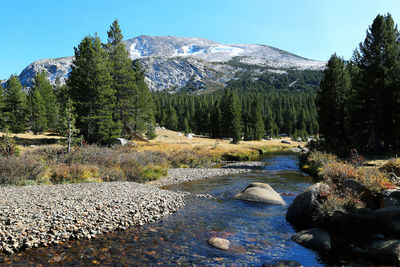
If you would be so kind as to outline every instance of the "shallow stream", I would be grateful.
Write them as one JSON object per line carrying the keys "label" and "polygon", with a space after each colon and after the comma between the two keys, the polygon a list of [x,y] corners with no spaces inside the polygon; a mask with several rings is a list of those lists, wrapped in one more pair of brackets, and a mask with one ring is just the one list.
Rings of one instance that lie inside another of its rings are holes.
{"label": "shallow stream", "polygon": [[[297,155],[290,153],[281,152],[264,155],[261,159],[266,165],[262,170],[245,174],[214,178],[166,187],[170,190],[188,191],[195,194],[211,194],[214,199],[200,198],[188,198],[185,208],[157,223],[133,229],[103,235],[93,240],[73,241],[54,246],[26,251],[16,255],[3,257],[2,263],[33,264],[93,265],[97,264],[130,265],[142,266],[147,265],[202,265],[215,266],[219,265],[238,266],[260,266],[266,262],[272,262],[276,260],[295,260],[305,266],[325,266],[318,254],[291,241],[291,237],[295,232],[292,226],[285,220],[285,216],[287,207],[247,202],[233,199],[233,195],[239,192],[251,182],[255,181],[268,183],[278,192],[282,194],[285,201],[290,204],[296,196],[308,186],[313,183],[312,178],[299,170]],[[207,245],[207,239],[213,236],[222,237],[230,240],[233,245],[230,251],[222,251]]]}

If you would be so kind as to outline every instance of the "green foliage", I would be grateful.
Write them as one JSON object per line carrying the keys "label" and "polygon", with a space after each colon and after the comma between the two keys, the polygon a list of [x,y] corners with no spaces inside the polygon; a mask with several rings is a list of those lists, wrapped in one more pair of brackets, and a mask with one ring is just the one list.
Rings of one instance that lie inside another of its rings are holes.
{"label": "green foliage", "polygon": [[5,92],[4,88],[3,88],[0,83],[0,130],[1,132],[4,128],[6,124],[5,104]]}
{"label": "green foliage", "polygon": [[351,61],[346,64],[343,60],[334,55],[330,59],[321,84],[318,96],[318,111],[320,131],[327,143],[327,148],[338,153],[354,148],[365,153],[382,153],[400,149],[400,81],[399,77],[400,69],[400,44],[399,40],[400,34],[390,14],[377,16],[369,28],[365,39],[355,51]]}
{"label": "green foliage", "polygon": [[0,155],[7,157],[12,156],[18,156],[20,152],[20,151],[16,145],[16,143],[12,136],[10,134],[8,130],[8,128],[6,128],[6,132],[5,133],[0,139]]}
{"label": "green foliage", "polygon": [[324,72],[324,77],[321,82],[320,88],[317,99],[318,117],[320,132],[331,147],[341,146],[347,143],[346,137],[349,135],[349,118],[350,114],[349,105],[349,101],[351,89],[350,77],[345,66],[344,60],[338,57],[334,54],[330,59]]}
{"label": "green foliage", "polygon": [[[237,95],[239,102],[239,109],[243,111],[242,117],[243,124],[242,131],[246,132],[246,116],[252,112],[254,117],[258,120],[259,136],[263,137],[264,133],[261,121],[258,119],[261,117],[265,126],[265,132],[271,136],[278,136],[279,133],[286,133],[292,135],[297,131],[299,136],[304,137],[317,133],[318,129],[317,115],[313,94],[296,92],[280,93],[271,93],[267,92],[261,93],[244,92]],[[175,110],[177,115],[179,130],[185,130],[183,123],[186,117],[190,130],[197,134],[209,135],[215,138],[230,137],[223,132],[224,128],[223,123],[227,121],[222,113],[222,97],[224,96],[219,93],[199,95],[159,93],[153,93],[156,110],[155,116],[158,124],[171,130],[168,120],[168,112],[170,104]],[[286,110],[290,110],[291,117],[286,117]],[[253,103],[256,99],[259,106],[254,108]]]}
{"label": "green foliage", "polygon": [[221,99],[221,103],[220,107],[223,120],[222,121],[222,130],[221,134],[225,137],[229,137],[233,139],[233,143],[237,144],[241,139],[242,134],[241,113],[241,108],[239,100],[236,93],[235,93],[227,89]]}
{"label": "green foliage", "polygon": [[113,120],[113,116],[115,108],[115,89],[112,88],[112,78],[110,74],[110,65],[106,51],[102,47],[99,37],[86,36],[75,50],[75,57],[71,71],[67,83],[70,88],[70,95],[76,109],[78,115],[77,122],[77,127],[89,143],[99,142],[104,144],[109,142],[114,138],[118,137],[120,130],[118,123]]}
{"label": "green foliage", "polygon": [[22,86],[17,76],[12,74],[7,82],[7,85],[5,89],[5,106],[4,110],[6,119],[6,124],[12,132],[16,132],[17,133],[25,131],[27,119],[27,99],[26,95],[22,90]]}

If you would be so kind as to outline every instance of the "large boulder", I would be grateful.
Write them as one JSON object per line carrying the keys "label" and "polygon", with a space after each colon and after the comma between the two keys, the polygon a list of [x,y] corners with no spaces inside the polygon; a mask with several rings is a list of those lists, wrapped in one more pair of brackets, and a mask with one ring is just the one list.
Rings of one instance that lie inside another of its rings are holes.
{"label": "large boulder", "polygon": [[292,240],[301,245],[308,248],[316,250],[330,250],[331,248],[331,239],[329,233],[325,230],[321,228],[312,228],[310,229],[301,231],[292,237]]}
{"label": "large boulder", "polygon": [[282,198],[270,185],[264,183],[254,182],[250,184],[247,187],[239,193],[234,196],[235,199],[248,201],[265,203],[269,204],[282,205],[286,205],[285,201]]}
{"label": "large boulder", "polygon": [[393,240],[385,240],[378,242],[376,242],[372,243],[371,247],[368,249],[366,254],[370,257],[371,257],[380,262],[390,264],[394,264],[399,267],[400,261],[400,242],[399,240],[395,240],[391,239]]}
{"label": "large boulder", "polygon": [[124,146],[126,145],[137,146],[137,144],[127,139],[123,138],[116,138],[112,140],[112,144],[115,145],[120,145]]}
{"label": "large boulder", "polygon": [[222,238],[214,237],[208,239],[208,244],[212,246],[221,250],[228,250],[230,245],[230,241],[226,239]]}
{"label": "large boulder", "polygon": [[381,202],[380,204],[381,208],[392,206],[400,206],[400,190],[398,189],[386,189],[388,190],[384,190],[381,194]]}
{"label": "large boulder", "polygon": [[300,229],[304,229],[316,227],[316,223],[319,213],[321,199],[330,192],[330,188],[327,184],[321,183],[317,183],[312,185],[299,195],[295,199],[288,209],[286,215],[286,220],[293,224],[296,227]]}
{"label": "large boulder", "polygon": [[341,186],[343,190],[359,195],[361,201],[365,203],[367,208],[374,209],[380,208],[379,207],[379,202],[373,195],[369,189],[364,185],[357,181],[353,179],[346,179],[342,181],[342,185]]}

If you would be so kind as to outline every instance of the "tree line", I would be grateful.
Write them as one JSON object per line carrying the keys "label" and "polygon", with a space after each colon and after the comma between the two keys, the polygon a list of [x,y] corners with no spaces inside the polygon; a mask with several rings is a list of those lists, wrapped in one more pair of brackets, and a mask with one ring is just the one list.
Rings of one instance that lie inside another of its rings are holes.
{"label": "tree line", "polygon": [[99,36],[85,36],[78,46],[74,48],[75,52],[75,58],[65,86],[61,86],[58,79],[53,87],[48,80],[45,72],[38,72],[34,77],[33,86],[25,91],[16,75],[11,75],[4,88],[0,87],[0,129],[8,129],[14,133],[23,132],[29,127],[35,134],[50,130],[55,131],[63,135],[70,135],[71,131],[81,134],[86,142],[106,144],[121,136],[129,138],[137,134],[144,134],[151,138],[155,135],[154,105],[152,97],[144,80],[144,71],[137,60],[132,62],[123,42],[123,36],[117,20],[115,20],[108,31],[108,43],[102,44]]}
{"label": "tree line", "polygon": [[361,151],[371,153],[383,153],[400,150],[400,34],[391,14],[377,16],[367,31],[365,39],[354,52],[352,58],[346,61],[335,54],[330,58],[321,83],[317,98],[318,116],[320,131],[326,142],[328,149],[335,150],[348,150],[353,147]]}
{"label": "tree line", "polygon": [[153,93],[156,109],[155,116],[158,124],[169,129],[206,135],[216,138],[232,138],[234,142],[238,142],[243,136],[243,140],[259,140],[267,135],[274,137],[284,133],[296,138],[305,138],[318,132],[317,111],[315,103],[315,93],[301,92],[266,91],[262,92],[242,91],[231,85],[224,91],[206,95],[172,94],[165,92]]}

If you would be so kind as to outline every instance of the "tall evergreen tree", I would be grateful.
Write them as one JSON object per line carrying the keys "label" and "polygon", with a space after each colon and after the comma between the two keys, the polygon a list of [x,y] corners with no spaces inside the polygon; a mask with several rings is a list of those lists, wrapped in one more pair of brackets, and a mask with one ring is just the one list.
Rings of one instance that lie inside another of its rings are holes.
{"label": "tall evergreen tree", "polygon": [[241,114],[241,106],[236,93],[229,90],[226,90],[221,100],[221,112],[223,120],[222,121],[222,135],[225,137],[231,137],[233,141],[236,145],[240,140],[242,135]]}
{"label": "tall evergreen tree", "polygon": [[395,135],[393,130],[400,121],[399,116],[400,112],[399,105],[400,100],[399,95],[400,84],[399,79],[400,68],[399,59],[400,53],[399,40],[400,34],[390,14],[384,16],[379,15],[375,18],[372,24],[369,28],[364,42],[360,44],[359,53],[356,58],[356,63],[359,70],[359,87],[356,89],[359,109],[356,115],[360,115],[358,122],[359,132],[361,133],[358,139],[362,141],[362,145],[369,147],[378,152],[388,151],[394,142]]}
{"label": "tall evergreen tree", "polygon": [[11,75],[8,81],[7,80],[7,85],[5,89],[5,111],[6,123],[9,127],[11,131],[17,133],[25,131],[27,119],[27,98],[25,93],[23,92],[21,83],[16,75]]}
{"label": "tall evergreen tree", "polygon": [[41,133],[47,130],[47,125],[46,108],[45,104],[46,104],[39,89],[34,86],[34,87],[31,88],[29,95],[30,117],[30,121],[31,129],[34,133],[35,134]]}
{"label": "tall evergreen tree", "polygon": [[108,37],[108,44],[105,46],[108,53],[110,64],[110,72],[112,79],[112,87],[115,91],[116,103],[115,107],[114,120],[121,124],[122,130],[122,135],[129,138],[132,133],[133,129],[131,129],[134,118],[134,111],[136,103],[137,93],[138,89],[135,80],[135,74],[132,67],[132,61],[123,41],[123,36],[117,19],[110,25],[110,29],[107,33]]}
{"label": "tall evergreen tree", "polygon": [[147,135],[154,135],[155,118],[154,115],[154,106],[153,99],[146,83],[145,82],[145,76],[139,60],[135,60],[133,64],[136,86],[136,92],[134,96],[134,104],[133,113],[132,128],[136,134],[140,134],[144,133]]}
{"label": "tall evergreen tree", "polygon": [[346,69],[344,61],[335,54],[331,56],[331,57],[324,72],[324,77],[321,82],[317,98],[318,118],[320,132],[330,146],[333,147],[345,144],[340,140],[346,140],[346,136],[348,135],[348,118],[349,114],[347,105],[349,100],[349,95],[351,86],[350,77]]}
{"label": "tall evergreen tree", "polygon": [[0,85],[0,131],[2,131],[4,129],[6,121],[5,108],[5,99],[4,101],[5,95],[5,91],[1,84]]}
{"label": "tall evergreen tree", "polygon": [[250,114],[251,118],[251,126],[253,135],[251,140],[260,140],[264,137],[265,133],[265,129],[264,122],[262,116],[260,103],[258,99],[254,99],[254,100],[251,105],[251,110]]}
{"label": "tall evergreen tree", "polygon": [[178,129],[178,119],[176,111],[174,107],[170,104],[170,105],[167,111],[166,116],[166,127],[171,130],[177,131]]}
{"label": "tall evergreen tree", "polygon": [[112,87],[112,78],[110,74],[110,65],[106,51],[102,47],[100,39],[97,35],[94,37],[87,35],[75,49],[75,57],[67,84],[70,89],[70,94],[75,106],[77,115],[77,127],[89,143],[107,143],[112,139],[120,135],[120,129],[117,123],[113,120],[113,116],[115,109],[115,91]]}
{"label": "tall evergreen tree", "polygon": [[35,75],[33,83],[33,90],[38,92],[43,100],[44,104],[45,115],[46,121],[46,131],[48,127],[49,128],[54,130],[56,128],[58,115],[58,109],[56,97],[54,93],[54,90],[48,79],[46,74],[44,71],[40,71]]}

